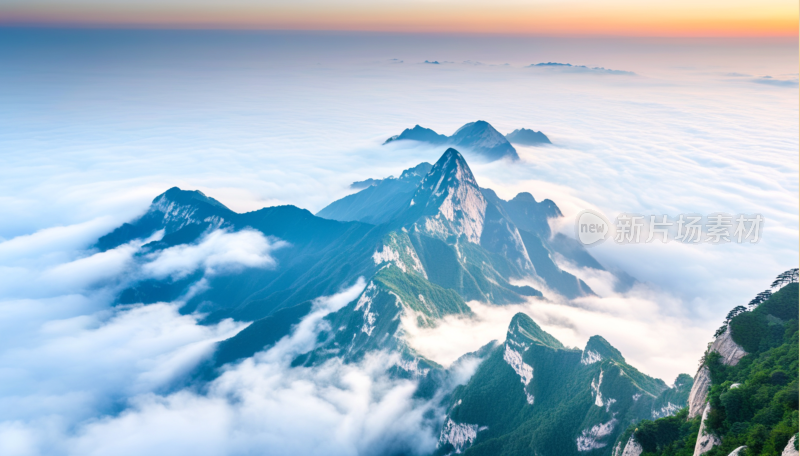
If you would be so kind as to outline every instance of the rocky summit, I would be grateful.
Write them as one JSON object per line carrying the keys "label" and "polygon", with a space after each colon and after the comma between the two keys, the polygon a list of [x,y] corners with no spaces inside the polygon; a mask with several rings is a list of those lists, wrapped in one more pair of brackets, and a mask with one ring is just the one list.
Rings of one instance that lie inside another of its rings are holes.
{"label": "rocky summit", "polygon": [[[623,354],[601,335],[590,337],[583,349],[566,347],[525,313],[517,313],[509,323],[504,341],[493,341],[446,368],[417,349],[409,338],[410,331],[434,330],[447,319],[477,319],[471,302],[500,306],[524,303],[535,306],[553,298],[565,302],[595,294],[586,283],[560,267],[555,258],[632,283],[630,276],[607,270],[579,244],[551,231],[550,222],[563,216],[556,203],[523,191],[508,201],[481,185],[458,148],[448,147],[432,165],[424,162],[399,173],[399,177],[372,178],[355,193],[333,202],[316,214],[293,206],[271,207],[239,214],[203,193],[172,188],[154,199],[147,213],[100,238],[95,246],[100,252],[141,243],[141,257],[150,258],[168,250],[198,245],[219,233],[257,232],[271,243],[272,267],[243,267],[205,275],[202,270],[174,276],[131,279],[117,297],[116,304],[178,302],[181,313],[201,315],[206,325],[230,319],[251,322],[247,328],[218,344],[210,357],[189,375],[189,383],[200,389],[232,367],[278,344],[308,321],[315,321],[314,341],[287,361],[293,369],[316,369],[332,361],[344,364],[359,363],[379,353],[388,359],[385,376],[414,382],[416,400],[429,401],[442,413],[431,419],[439,433],[435,454],[504,455],[604,455],[677,454],[669,448],[691,448],[694,456],[754,442],[783,450],[791,436],[792,402],[777,398],[796,396],[797,368],[778,368],[774,357],[797,355],[797,284],[792,282],[753,309],[736,308],[719,331],[694,378],[682,373],[669,385],[630,366]],[[485,140],[484,145],[503,144],[488,124],[475,122],[453,136],[464,141]],[[332,295],[355,284],[363,284],[353,299],[322,311],[316,298]],[[471,363],[475,372],[464,380],[463,365]],[[754,402],[758,390],[766,402]]]}

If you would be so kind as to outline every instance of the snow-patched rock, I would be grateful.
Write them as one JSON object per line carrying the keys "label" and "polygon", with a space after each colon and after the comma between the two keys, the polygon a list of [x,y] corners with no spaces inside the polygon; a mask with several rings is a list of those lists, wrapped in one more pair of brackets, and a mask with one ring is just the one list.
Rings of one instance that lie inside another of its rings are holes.
{"label": "snow-patched rock", "polygon": [[408,246],[406,246],[405,251],[409,258],[411,262],[411,268],[420,273],[423,277],[428,278],[427,274],[415,250]]}
{"label": "snow-patched rock", "polygon": [[166,225],[172,223],[176,223],[180,224],[172,231],[176,231],[189,224],[195,223],[199,223],[199,220],[195,220],[193,217],[197,210],[196,208],[189,205],[182,205],[169,200],[167,197],[162,195],[151,206],[151,211],[163,212],[163,223]]}
{"label": "snow-patched rock", "polygon": [[599,377],[596,381],[592,378],[591,387],[592,393],[595,399],[594,404],[599,407],[603,407],[604,403],[602,395],[600,388],[602,383],[604,372],[601,370]]}
{"label": "snow-patched rock", "polygon": [[533,367],[523,362],[522,354],[511,348],[509,344],[505,344],[504,359],[514,370],[520,377],[522,383],[527,386],[533,378]]}
{"label": "snow-patched rock", "polygon": [[457,423],[448,417],[440,434],[439,443],[440,448],[447,444],[452,445],[456,453],[460,453],[467,448],[471,446],[480,431],[487,429],[487,427],[482,427],[476,424],[471,424]]}
{"label": "snow-patched rock", "polygon": [[522,354],[511,347],[509,343],[506,343],[503,359],[512,367],[519,377],[524,386],[523,387],[527,402],[532,405],[534,404],[534,396],[529,393],[526,388],[527,386],[533,378],[533,367],[525,363],[522,358]]}
{"label": "snow-patched rock", "polygon": [[358,311],[363,309],[363,324],[360,332],[366,333],[368,337],[371,336],[377,317],[377,313],[371,311],[372,302],[378,291],[373,282],[370,282],[367,287],[359,298],[356,305],[355,310]]}
{"label": "snow-patched rock", "polygon": [[584,365],[589,365],[600,361],[603,359],[601,355],[594,351],[590,350],[586,350],[582,353],[581,362]]}
{"label": "snow-patched rock", "polygon": [[396,363],[397,366],[402,369],[409,373],[415,377],[423,377],[429,373],[430,369],[426,368],[419,368],[419,359],[415,358],[411,360],[400,358]]}
{"label": "snow-patched rock", "polygon": [[209,223],[211,229],[218,229],[222,227],[226,224],[226,220],[224,218],[217,216],[211,216],[204,219],[203,218],[203,222]]}
{"label": "snow-patched rock", "polygon": [[678,412],[682,407],[679,405],[669,402],[657,410],[652,410],[652,418],[653,420],[666,417],[671,416]]}
{"label": "snow-patched rock", "polygon": [[372,254],[372,258],[376,267],[385,263],[395,264],[403,273],[414,271],[427,278],[427,274],[416,252],[410,244],[406,234],[399,235],[391,232],[384,240],[384,244]]}
{"label": "snow-patched rock", "polygon": [[613,431],[616,421],[614,418],[608,422],[595,425],[588,429],[583,430],[580,436],[576,439],[577,449],[582,452],[589,451],[607,446],[607,443],[600,440],[609,435]]}
{"label": "snow-patched rock", "polygon": [[528,404],[533,405],[535,401],[535,400],[534,396],[527,392],[527,390],[523,389],[524,392],[526,396],[526,400]]}
{"label": "snow-patched rock", "polygon": [[404,264],[400,261],[400,256],[398,252],[391,247],[384,245],[381,250],[376,250],[372,257],[375,265],[379,265],[386,262],[393,262],[404,272],[406,272],[406,268]]}

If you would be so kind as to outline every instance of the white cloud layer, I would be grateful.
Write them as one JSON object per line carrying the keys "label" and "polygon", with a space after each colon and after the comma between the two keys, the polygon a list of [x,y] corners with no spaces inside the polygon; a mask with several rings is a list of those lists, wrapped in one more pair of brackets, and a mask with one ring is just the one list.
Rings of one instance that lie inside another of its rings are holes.
{"label": "white cloud layer", "polygon": [[177,245],[146,256],[150,261],[142,265],[142,270],[145,275],[156,279],[163,279],[168,277],[181,278],[199,269],[203,269],[206,275],[212,275],[222,272],[231,273],[246,267],[261,268],[270,268],[276,265],[275,260],[268,254],[274,250],[288,245],[283,241],[270,242],[259,232],[252,230],[244,230],[230,233],[220,230],[216,230],[205,236],[198,245]]}
{"label": "white cloud layer", "polygon": [[[602,245],[591,250],[606,266],[621,268],[645,283],[624,294],[614,293],[609,277],[574,269],[601,297],[503,308],[474,305],[475,321],[448,319],[434,332],[413,333],[414,342],[433,358],[446,362],[493,339],[502,339],[513,312],[524,311],[566,344],[580,346],[594,333],[605,337],[646,373],[670,379],[695,367],[699,354],[729,309],[764,289],[777,273],[797,265],[798,240],[798,85],[753,83],[753,78],[796,82],[797,43],[689,43],[501,38],[452,39],[448,38],[316,36],[228,35],[226,45],[208,45],[215,36],[199,34],[196,41],[91,39],[68,41],[0,42],[5,61],[0,77],[0,151],[0,349],[0,454],[244,453],[269,446],[278,454],[378,454],[391,442],[412,442],[411,452],[431,448],[432,438],[421,415],[431,406],[409,400],[412,384],[388,381],[378,373],[390,361],[381,356],[354,367],[330,363],[318,370],[285,368],[290,352],[310,345],[323,305],[275,349],[237,366],[218,380],[207,394],[171,390],[173,381],[209,352],[212,343],[242,328],[231,321],[204,328],[176,311],[177,303],[110,308],[116,292],[129,281],[147,277],[179,277],[194,269],[217,275],[245,267],[274,267],[270,253],[281,245],[251,232],[209,234],[196,245],[172,248],[158,256],[137,256],[137,242],[101,254],[85,250],[102,234],[142,213],[155,196],[173,186],[200,190],[239,211],[290,203],[315,211],[349,192],[350,182],[391,175],[422,161],[435,162],[442,149],[381,142],[416,123],[448,135],[465,123],[483,118],[504,133],[523,127],[545,131],[554,147],[518,147],[521,162],[478,163],[466,154],[480,184],[508,199],[522,190],[556,202],[568,218],[559,230],[570,233],[569,217],[588,207],[612,217],[619,212],[672,215],[691,212],[761,213],[767,219],[763,242],[752,246]],[[634,71],[638,77],[531,72],[524,64],[558,61]],[[409,62],[474,60],[511,66],[388,64],[389,57]]]}
{"label": "white cloud layer", "polygon": [[[4,381],[0,390],[0,452],[4,455],[135,455],[148,454],[241,455],[259,453],[268,447],[270,455],[349,455],[422,454],[431,452],[436,446],[437,400],[425,401],[414,398],[416,382],[390,379],[385,372],[399,360],[385,353],[372,354],[359,364],[345,365],[335,358],[316,368],[290,368],[291,359],[313,347],[324,316],[354,300],[365,286],[361,279],[355,285],[335,295],[316,300],[311,313],[287,336],[272,348],[229,368],[202,393],[185,388],[165,395],[161,390],[198,362],[216,340],[232,335],[242,327],[229,321],[211,327],[197,326],[195,317],[178,315],[176,304],[137,306],[117,312],[104,322],[95,315],[47,323],[41,330],[43,342],[33,348],[6,351],[0,359]],[[16,366],[19,375],[9,375],[8,366]]]}
{"label": "white cloud layer", "polygon": [[0,454],[68,454],[78,429],[126,409],[135,398],[169,391],[212,350],[215,342],[233,336],[247,324],[227,320],[208,326],[198,325],[199,315],[182,315],[178,312],[182,302],[110,307],[117,293],[137,280],[183,274],[202,269],[206,275],[234,272],[243,267],[276,267],[270,251],[283,245],[283,241],[269,240],[256,231],[249,230],[233,233],[219,230],[208,233],[195,244],[139,256],[141,245],[158,237],[133,242],[105,252],[85,250],[107,226],[106,220],[97,220],[74,226],[52,228],[0,243],[0,375]]}
{"label": "white cloud layer", "polygon": [[[476,46],[476,40],[376,36],[369,42],[346,36],[321,38],[297,37],[277,41],[269,35],[228,38],[236,53],[229,54],[226,47],[184,43],[153,47],[144,41],[108,54],[114,40],[102,46],[89,41],[63,52],[70,60],[38,58],[54,48],[31,43],[0,77],[0,93],[7,101],[0,109],[9,120],[0,136],[0,148],[25,152],[9,155],[0,171],[0,237],[10,238],[59,225],[74,225],[107,216],[109,225],[121,223],[142,212],[153,197],[174,185],[201,190],[240,211],[290,203],[315,211],[348,192],[351,181],[391,175],[422,161],[435,161],[442,150],[398,144],[381,146],[384,139],[418,123],[448,135],[468,121],[487,119],[503,133],[522,127],[544,131],[556,144],[552,147],[518,147],[522,162],[471,163],[479,183],[508,198],[523,190],[555,201],[568,217],[589,206],[612,216],[621,212],[673,215],[690,212],[762,213],[767,219],[764,241],[756,246],[699,247],[689,251],[672,245],[616,248],[604,244],[593,250],[601,260],[680,297],[682,307],[698,312],[697,319],[722,318],[734,302],[746,301],[778,272],[797,265],[798,131],[797,87],[764,86],[730,74],[796,79],[796,43],[699,43],[496,38],[497,46]],[[547,60],[634,71],[639,77],[533,72],[523,66]],[[414,63],[426,60],[512,64],[504,66],[389,64],[390,57]]]}
{"label": "white cloud layer", "polygon": [[[625,293],[614,293],[611,275],[588,270],[581,274],[594,289],[605,291],[600,296],[586,297],[568,301],[561,299],[545,300],[534,298],[522,305],[495,306],[473,301],[468,303],[475,315],[470,318],[448,316],[435,328],[419,328],[413,319],[403,318],[403,324],[410,344],[422,354],[447,367],[462,354],[476,350],[492,340],[504,341],[511,318],[518,312],[526,313],[545,330],[567,346],[583,349],[590,336],[601,335],[622,352],[628,362],[646,374],[660,378],[669,383],[680,373],[694,375],[698,362],[712,336],[704,326],[696,324],[687,314],[682,313],[679,299],[651,288],[646,284],[638,284]],[[590,280],[588,274],[596,275]]]}

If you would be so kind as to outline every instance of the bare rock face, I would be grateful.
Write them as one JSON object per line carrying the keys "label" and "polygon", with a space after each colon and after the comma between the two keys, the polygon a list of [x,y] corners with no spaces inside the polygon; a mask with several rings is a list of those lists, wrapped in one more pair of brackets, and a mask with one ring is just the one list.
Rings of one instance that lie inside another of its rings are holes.
{"label": "bare rock face", "polygon": [[643,450],[642,446],[634,439],[634,435],[631,435],[626,444],[620,456],[639,456],[642,454]]}
{"label": "bare rock face", "polygon": [[694,451],[693,456],[699,456],[711,450],[715,446],[721,443],[720,439],[712,433],[705,433],[705,422],[711,409],[710,404],[706,404],[703,413],[701,425],[699,430],[695,448]]}
{"label": "bare rock face", "polygon": [[710,372],[706,366],[702,366],[695,376],[693,385],[688,399],[689,413],[689,420],[701,414],[705,405],[708,391],[711,383]]}
{"label": "bare rock face", "polygon": [[487,428],[472,424],[466,424],[456,423],[448,418],[441,432],[439,443],[440,445],[450,443],[458,454],[470,446],[477,436],[477,433]]}
{"label": "bare rock face", "polygon": [[743,452],[747,447],[743,445],[733,450],[728,456],[741,456]]}
{"label": "bare rock face", "polygon": [[732,338],[730,326],[729,325],[725,332],[714,341],[710,350],[719,353],[722,357],[722,361],[725,365],[734,366],[747,354],[743,348],[734,342]]}
{"label": "bare rock face", "polygon": [[422,226],[422,231],[434,237],[445,239],[452,235],[458,236],[464,235],[469,242],[479,244],[484,227],[487,203],[469,167],[459,152],[450,147],[441,157],[422,181],[411,201],[411,205],[424,205],[423,214],[425,220],[419,222]]}
{"label": "bare rock face", "polygon": [[[695,376],[693,386],[688,401],[690,419],[700,415],[704,408],[711,381],[710,372],[706,366],[702,366]],[[716,338],[709,349],[709,352],[718,352],[722,357],[722,361],[725,365],[734,366],[747,354],[744,349],[733,341],[730,328],[729,326],[724,333]]]}
{"label": "bare rock face", "polygon": [[795,442],[796,438],[794,435],[790,440],[785,448],[782,453],[782,456],[797,456],[800,454],[796,448],[795,450]]}

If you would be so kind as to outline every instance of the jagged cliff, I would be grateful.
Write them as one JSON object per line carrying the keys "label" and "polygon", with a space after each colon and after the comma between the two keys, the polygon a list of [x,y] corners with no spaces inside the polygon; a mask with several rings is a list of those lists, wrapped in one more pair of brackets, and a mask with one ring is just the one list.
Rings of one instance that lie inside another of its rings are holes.
{"label": "jagged cliff", "polygon": [[438,454],[461,453],[471,455],[513,455],[546,454],[556,455],[611,454],[617,437],[629,424],[661,412],[670,399],[685,404],[692,378],[683,374],[674,388],[669,388],[663,381],[649,377],[627,364],[621,353],[600,336],[592,336],[583,350],[568,348],[542,329],[526,314],[517,314],[510,323],[505,342],[494,348],[467,384],[457,389],[451,398]]}
{"label": "jagged cliff", "polygon": [[673,417],[638,423],[627,430],[617,442],[615,456],[638,456],[643,453],[668,455],[717,456],[750,454],[768,456],[797,454],[794,445],[798,429],[798,283],[786,283],[783,287],[764,301],[756,301],[749,311],[741,306],[731,311],[725,325],[708,348],[695,378],[686,408]]}
{"label": "jagged cliff", "polygon": [[[708,391],[711,381],[710,376],[710,372],[707,366],[703,363],[695,376],[693,386],[689,398],[689,419],[701,415],[705,407]],[[721,356],[720,361],[724,364],[730,366],[734,366],[747,354],[744,349],[735,342],[731,335],[731,329],[729,326],[723,334],[716,338],[709,348],[707,353],[716,353]]]}

